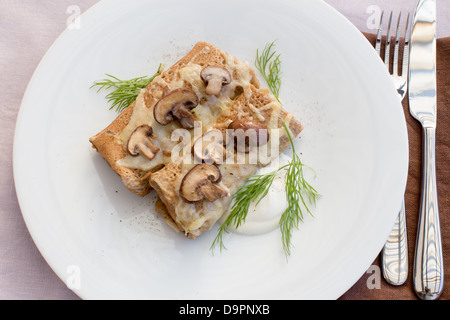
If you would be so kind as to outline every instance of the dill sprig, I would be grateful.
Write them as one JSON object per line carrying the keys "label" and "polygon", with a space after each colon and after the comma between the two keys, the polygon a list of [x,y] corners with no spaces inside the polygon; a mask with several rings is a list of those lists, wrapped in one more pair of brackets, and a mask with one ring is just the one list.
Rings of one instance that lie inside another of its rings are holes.
{"label": "dill sprig", "polygon": [[293,157],[288,166],[285,178],[286,197],[288,204],[288,206],[281,216],[279,224],[282,236],[282,244],[286,255],[290,255],[290,250],[292,246],[291,238],[293,229],[298,229],[299,222],[303,221],[303,209],[312,215],[308,205],[316,205],[316,200],[320,196],[315,188],[310,185],[305,178],[303,170],[304,166],[298,154],[296,153],[294,143],[291,134],[284,121],[281,121],[287,133],[291,143]]}
{"label": "dill sprig", "polygon": [[121,112],[131,104],[136,99],[139,94],[141,89],[145,88],[152,80],[162,72],[162,64],[160,64],[157,71],[154,75],[150,77],[144,76],[135,78],[128,80],[122,80],[116,77],[109,74],[105,74],[108,78],[97,81],[95,81],[91,88],[97,86],[99,87],[97,93],[103,89],[107,90],[109,89],[113,89],[113,91],[107,94],[105,98],[108,99],[108,103],[112,103],[110,109],[110,110],[115,108],[117,112]]}
{"label": "dill sprig", "polygon": [[267,43],[260,56],[258,48],[257,50],[255,64],[256,68],[260,71],[261,75],[263,76],[275,98],[280,102],[279,97],[280,90],[281,84],[281,65],[280,54],[276,55],[276,52],[273,50],[275,46],[275,41]]}

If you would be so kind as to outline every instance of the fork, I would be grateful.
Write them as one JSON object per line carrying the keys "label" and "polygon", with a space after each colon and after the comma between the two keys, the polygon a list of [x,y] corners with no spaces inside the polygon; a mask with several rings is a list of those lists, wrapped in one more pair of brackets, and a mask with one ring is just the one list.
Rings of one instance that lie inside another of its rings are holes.
{"label": "fork", "polygon": [[[381,267],[383,276],[388,283],[392,285],[401,285],[405,283],[408,275],[408,255],[406,225],[405,209],[404,198],[401,205],[396,221],[382,251]],[[402,102],[406,95],[408,84],[408,70],[410,31],[410,14],[408,13],[406,25],[403,49],[403,60],[401,66],[402,70],[400,75],[398,71],[399,59],[401,13],[399,13],[397,21],[394,48],[394,54],[392,66],[390,62],[391,40],[391,35],[393,19],[393,12],[391,11],[388,24],[385,46],[385,51],[384,58],[381,54],[382,35],[383,33],[382,26],[383,24],[384,10],[381,14],[380,23],[377,35],[375,49],[384,62],[390,74],[401,101]]]}

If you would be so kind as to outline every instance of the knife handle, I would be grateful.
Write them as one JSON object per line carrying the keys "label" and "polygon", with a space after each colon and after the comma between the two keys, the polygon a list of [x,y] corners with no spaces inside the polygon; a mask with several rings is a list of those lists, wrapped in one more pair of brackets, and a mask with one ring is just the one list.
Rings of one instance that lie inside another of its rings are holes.
{"label": "knife handle", "polygon": [[423,166],[422,189],[415,253],[413,277],[414,288],[416,293],[420,299],[429,300],[433,300],[438,298],[442,292],[444,276],[441,237],[439,219],[436,179],[435,158],[435,139],[436,131],[435,127],[424,127],[424,134]]}
{"label": "knife handle", "polygon": [[406,222],[405,205],[403,199],[400,210],[395,223],[382,251],[381,264],[383,276],[389,284],[398,286],[403,284],[406,282],[408,275],[408,254],[407,239]]}

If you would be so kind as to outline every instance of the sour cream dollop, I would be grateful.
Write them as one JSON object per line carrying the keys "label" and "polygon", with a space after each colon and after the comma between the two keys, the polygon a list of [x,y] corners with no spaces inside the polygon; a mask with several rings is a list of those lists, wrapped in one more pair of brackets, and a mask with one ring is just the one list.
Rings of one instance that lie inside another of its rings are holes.
{"label": "sour cream dollop", "polygon": [[[251,203],[249,209],[245,222],[240,225],[237,229],[232,226],[231,229],[235,232],[250,235],[255,235],[270,232],[278,228],[280,217],[288,206],[288,203],[286,199],[285,182],[285,170],[281,170],[277,174],[266,196],[256,205],[256,202]],[[287,163],[292,159],[286,155],[282,154],[278,158],[273,160],[269,165],[258,170],[257,175],[267,174],[276,170]],[[221,224],[230,213],[233,202],[221,219]]]}

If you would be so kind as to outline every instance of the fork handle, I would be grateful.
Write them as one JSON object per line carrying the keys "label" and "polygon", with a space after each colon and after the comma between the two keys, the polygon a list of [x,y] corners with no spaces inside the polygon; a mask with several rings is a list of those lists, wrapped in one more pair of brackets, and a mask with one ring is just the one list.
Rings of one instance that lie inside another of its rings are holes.
{"label": "fork handle", "polygon": [[408,275],[408,258],[407,235],[406,227],[405,206],[403,199],[399,213],[390,235],[382,251],[381,264],[383,276],[389,284],[398,286],[403,284],[406,282]]}
{"label": "fork handle", "polygon": [[435,127],[424,127],[424,134],[423,165],[422,190],[415,253],[413,277],[414,289],[419,298],[426,300],[430,300],[437,299],[442,292],[444,276],[441,238],[438,207],[436,179],[435,156],[435,141],[436,131]]}

